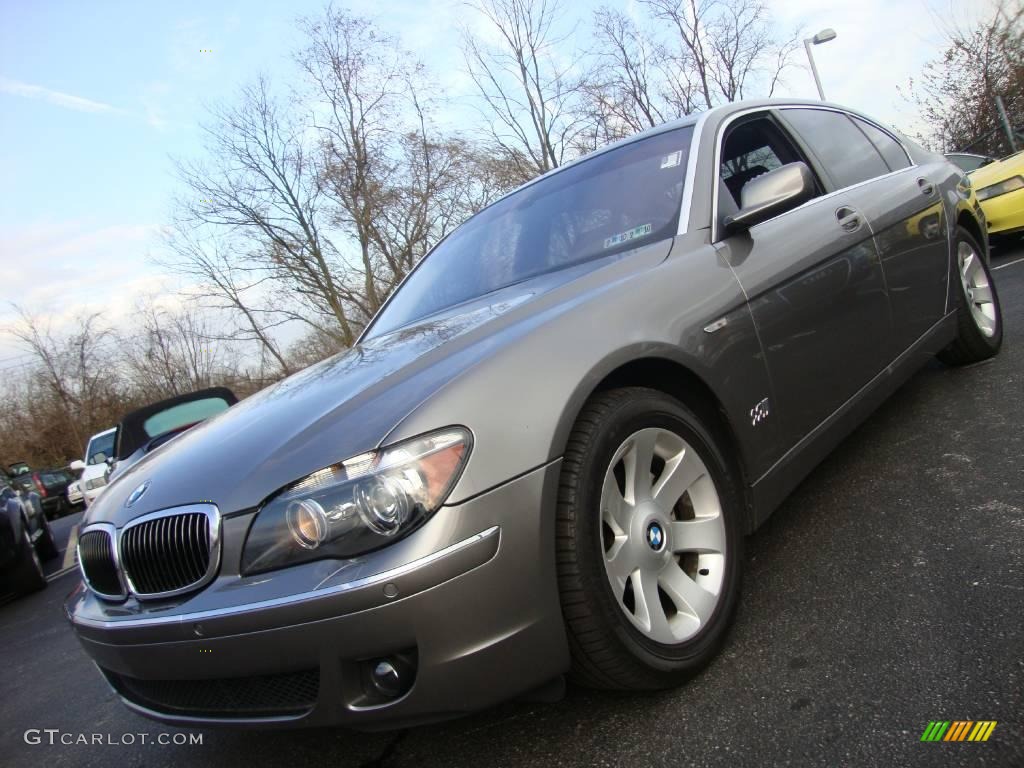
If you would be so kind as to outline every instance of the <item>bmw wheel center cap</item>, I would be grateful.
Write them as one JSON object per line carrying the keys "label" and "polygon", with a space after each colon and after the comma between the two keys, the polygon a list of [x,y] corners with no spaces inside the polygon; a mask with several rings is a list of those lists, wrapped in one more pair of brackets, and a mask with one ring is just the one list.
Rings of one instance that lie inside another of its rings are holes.
{"label": "bmw wheel center cap", "polygon": [[661,524],[657,521],[653,521],[647,526],[646,537],[648,545],[655,551],[660,551],[664,548],[665,542],[665,532]]}

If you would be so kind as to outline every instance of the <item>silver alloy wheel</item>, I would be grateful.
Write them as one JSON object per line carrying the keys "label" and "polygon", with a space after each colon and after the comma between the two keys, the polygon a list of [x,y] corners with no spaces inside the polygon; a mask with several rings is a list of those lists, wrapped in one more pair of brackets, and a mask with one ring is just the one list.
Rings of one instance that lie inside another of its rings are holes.
{"label": "silver alloy wheel", "polygon": [[991,337],[995,334],[996,322],[996,311],[991,287],[980,257],[968,242],[962,241],[958,243],[958,255],[959,269],[967,303],[977,328],[987,337]]}
{"label": "silver alloy wheel", "polygon": [[619,446],[606,472],[601,495],[602,535],[606,573],[618,603],[631,622],[647,637],[662,644],[676,644],[692,637],[707,624],[719,601],[725,569],[726,531],[717,489],[704,463],[692,446],[674,432],[660,428],[647,428],[634,433]]}

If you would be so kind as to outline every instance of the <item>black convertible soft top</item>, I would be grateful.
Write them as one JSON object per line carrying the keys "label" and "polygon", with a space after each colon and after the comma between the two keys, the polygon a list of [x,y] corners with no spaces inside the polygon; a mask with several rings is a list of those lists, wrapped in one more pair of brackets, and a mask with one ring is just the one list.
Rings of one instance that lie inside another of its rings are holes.
{"label": "black convertible soft top", "polygon": [[194,401],[217,398],[223,399],[229,407],[237,403],[238,399],[231,390],[225,387],[211,387],[159,401],[145,406],[129,413],[123,417],[117,429],[115,454],[118,461],[126,459],[139,449],[159,436],[147,434],[144,427],[146,420],[155,415],[178,405]]}

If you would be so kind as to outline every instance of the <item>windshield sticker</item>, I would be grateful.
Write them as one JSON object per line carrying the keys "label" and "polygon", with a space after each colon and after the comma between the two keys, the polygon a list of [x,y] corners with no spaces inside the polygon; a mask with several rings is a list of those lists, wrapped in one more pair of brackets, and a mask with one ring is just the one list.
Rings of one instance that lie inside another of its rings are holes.
{"label": "windshield sticker", "polygon": [[651,233],[653,226],[649,223],[634,228],[625,232],[617,234],[604,240],[604,248],[606,249],[634,239],[641,238]]}
{"label": "windshield sticker", "polygon": [[679,165],[681,161],[681,151],[676,151],[662,158],[660,166],[661,169],[666,169],[675,167]]}

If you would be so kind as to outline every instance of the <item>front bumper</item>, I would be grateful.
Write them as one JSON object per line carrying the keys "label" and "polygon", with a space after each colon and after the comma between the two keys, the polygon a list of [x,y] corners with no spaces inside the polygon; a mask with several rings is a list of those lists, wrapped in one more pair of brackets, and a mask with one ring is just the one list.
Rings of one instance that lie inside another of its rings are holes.
{"label": "front bumper", "polygon": [[1024,189],[1020,189],[981,202],[980,205],[984,212],[988,223],[988,231],[990,235],[1006,235],[1024,229]]}
{"label": "front bumper", "polygon": [[[82,645],[129,707],[147,716],[178,725],[239,725],[278,727],[341,724],[364,729],[404,727],[472,712],[538,687],[567,670],[569,661],[556,585],[554,557],[554,507],[560,462],[555,461],[457,506],[444,507],[420,529],[402,541],[351,563],[320,561],[250,578],[237,576],[241,545],[252,515],[226,518],[221,573],[211,585],[182,603],[169,607],[106,603],[80,588],[65,607]],[[387,656],[412,660],[414,679],[406,694],[384,702],[367,695],[367,665]],[[302,577],[320,581],[310,589],[294,589]]]}

